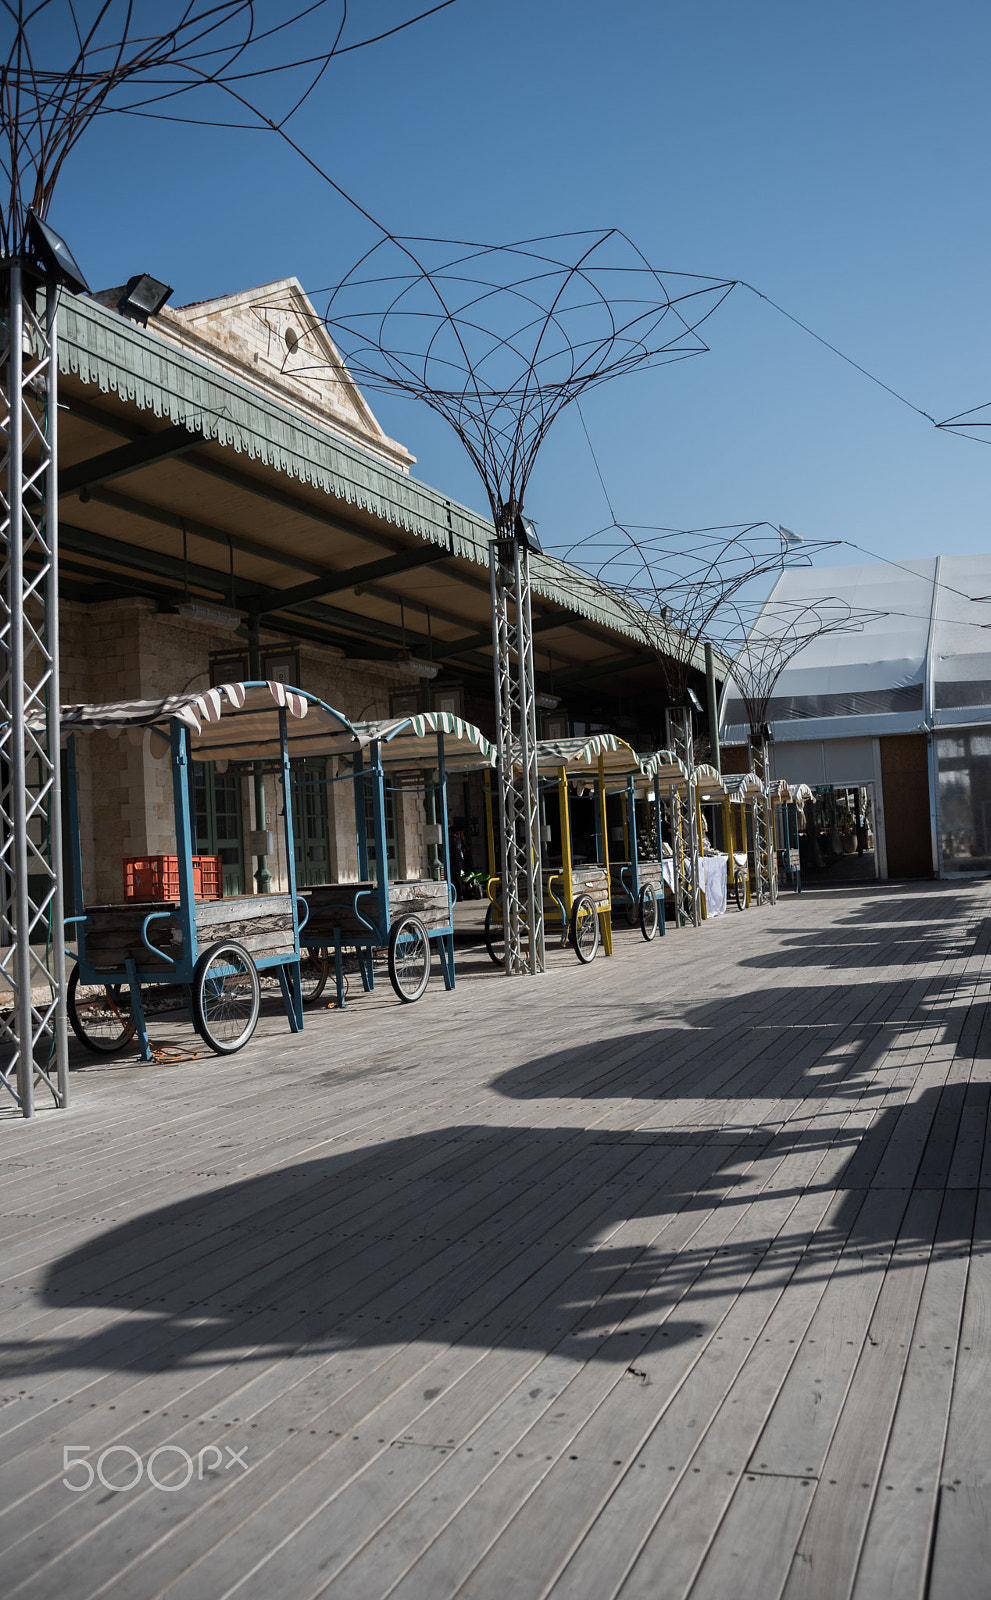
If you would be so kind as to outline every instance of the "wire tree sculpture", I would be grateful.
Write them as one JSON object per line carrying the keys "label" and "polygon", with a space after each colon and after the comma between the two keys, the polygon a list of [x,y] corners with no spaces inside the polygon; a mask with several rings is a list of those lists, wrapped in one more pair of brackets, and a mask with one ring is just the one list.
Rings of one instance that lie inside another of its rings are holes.
{"label": "wire tree sculpture", "polygon": [[393,237],[379,241],[326,295],[325,323],[356,381],[368,390],[398,392],[420,399],[453,428],[481,477],[495,526],[520,515],[541,443],[561,411],[587,391],[623,373],[686,359],[709,349],[699,331],[734,286],[732,281],[656,270],[620,230],[605,229],[492,245],[429,238]]}
{"label": "wire tree sculpture", "polygon": [[670,706],[683,707],[691,680],[701,672],[706,641],[719,645],[734,607],[739,618],[751,597],[763,597],[768,579],[791,566],[811,566],[814,555],[830,546],[825,542],[799,540],[766,522],[693,529],[650,527],[613,523],[567,548],[564,559],[583,568],[623,610],[633,631],[639,635],[656,659]]}
{"label": "wire tree sculpture", "polygon": [[[287,138],[286,125],[316,89],[334,57],[359,49],[455,3],[445,0],[414,13],[399,0],[387,0],[380,8],[384,25],[372,36],[352,40],[347,33],[347,0],[291,0],[287,7],[274,0],[1,0],[9,42],[0,62],[0,156],[5,192],[0,199],[0,250],[7,258],[22,252],[29,209],[44,219],[66,161],[96,117],[127,114],[219,125],[269,129]],[[183,101],[192,90],[209,91],[198,114],[184,114]],[[263,107],[251,97],[276,85],[281,105]],[[231,123],[231,106],[249,120]]]}
{"label": "wire tree sculpture", "polygon": [[736,691],[743,708],[752,746],[761,747],[776,687],[786,667],[814,641],[830,634],[860,632],[869,623],[886,614],[882,611],[852,606],[837,596],[826,596],[812,600],[769,599],[766,603],[731,603],[721,623],[720,653],[731,662],[727,680]]}
{"label": "wire tree sculpture", "polygon": [[322,320],[354,378],[366,391],[397,392],[418,399],[446,421],[460,439],[484,486],[497,536],[490,544],[497,739],[500,756],[499,809],[506,972],[539,971],[543,965],[541,862],[529,560],[536,539],[522,517],[526,494],[542,443],[558,415],[587,391],[626,372],[686,359],[708,350],[699,330],[734,287],[731,281],[656,270],[618,229],[535,237],[504,246],[405,236],[380,240],[328,291]]}

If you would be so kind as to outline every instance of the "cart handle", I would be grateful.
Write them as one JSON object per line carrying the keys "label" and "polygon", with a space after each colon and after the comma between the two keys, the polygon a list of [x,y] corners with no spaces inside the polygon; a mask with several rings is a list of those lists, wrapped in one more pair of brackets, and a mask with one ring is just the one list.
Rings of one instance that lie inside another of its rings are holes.
{"label": "cart handle", "polygon": [[304,907],[304,914],[302,918],[298,923],[298,932],[301,933],[309,919],[310,913],[310,902],[304,897],[297,894],[296,899],[297,907]]}
{"label": "cart handle", "polygon": [[[64,918],[63,923],[64,930],[68,928],[70,924],[81,923],[85,923],[89,918],[89,914],[83,914]],[[79,960],[78,951],[71,950],[67,952],[72,955],[75,960]]]}
{"label": "cart handle", "polygon": [[152,921],[172,917],[172,912],[160,912],[147,915],[142,923],[141,934],[142,941],[147,949],[154,955],[164,960],[168,966],[173,967],[177,965],[176,961],[159,948],[151,945],[147,937],[147,928]]}
{"label": "cart handle", "polygon": [[363,923],[376,938],[380,937],[379,929],[373,924],[366,919],[358,909],[357,900],[363,896],[377,895],[378,889],[371,889],[369,890],[359,890],[354,897],[353,908],[355,914],[359,921]]}

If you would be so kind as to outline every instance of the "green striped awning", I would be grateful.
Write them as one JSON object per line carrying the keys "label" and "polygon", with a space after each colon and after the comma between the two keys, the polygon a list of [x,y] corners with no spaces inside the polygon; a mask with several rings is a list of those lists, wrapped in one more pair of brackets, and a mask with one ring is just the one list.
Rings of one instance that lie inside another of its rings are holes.
{"label": "green striped awning", "polygon": [[436,767],[438,751],[437,735],[443,735],[445,764],[449,770],[494,767],[497,757],[496,747],[471,723],[451,713],[429,712],[415,715],[353,724],[360,746],[366,747],[375,741],[381,743],[383,764],[390,768]]}

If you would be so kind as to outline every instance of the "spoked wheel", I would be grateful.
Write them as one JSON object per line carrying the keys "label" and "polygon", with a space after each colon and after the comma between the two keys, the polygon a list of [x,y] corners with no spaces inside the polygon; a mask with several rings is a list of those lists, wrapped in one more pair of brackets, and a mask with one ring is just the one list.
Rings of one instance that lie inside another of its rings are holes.
{"label": "spoked wheel", "polygon": [[581,962],[587,964],[595,958],[599,942],[599,924],[595,906],[590,897],[581,894],[573,903],[569,937],[576,954]]}
{"label": "spoked wheel", "polygon": [[745,873],[738,867],[734,876],[734,883],[733,887],[735,899],[738,909],[742,911],[746,909],[747,897],[747,882]]}
{"label": "spoked wheel", "polygon": [[260,986],[258,972],[251,957],[243,947],[233,942],[221,942],[206,950],[197,961],[193,979],[193,1015],[196,1028],[206,1043],[218,1054],[235,1053],[249,1041],[257,1023],[260,1005]]}
{"label": "spoked wheel", "polygon": [[300,963],[300,974],[303,1005],[314,1005],[321,997],[327,984],[331,963],[330,958],[326,951],[310,948],[301,950]]}
{"label": "spoked wheel", "polygon": [[430,948],[427,930],[422,920],[412,914],[400,919],[392,928],[389,939],[388,956],[389,975],[395,992],[402,1001],[411,1003],[419,999],[426,989],[430,968]]}
{"label": "spoked wheel", "polygon": [[648,943],[656,936],[659,924],[659,915],[657,894],[653,885],[647,884],[640,891],[638,907],[638,920],[642,936]]}
{"label": "spoked wheel", "polygon": [[490,958],[496,966],[503,967],[505,960],[505,935],[502,908],[490,900],[486,913],[484,930],[486,947]]}
{"label": "spoked wheel", "polygon": [[74,1032],[82,1045],[95,1054],[111,1054],[123,1048],[136,1034],[136,1023],[132,1009],[128,984],[85,984],[80,981],[80,970],[77,963],[71,974],[67,995],[68,1017]]}

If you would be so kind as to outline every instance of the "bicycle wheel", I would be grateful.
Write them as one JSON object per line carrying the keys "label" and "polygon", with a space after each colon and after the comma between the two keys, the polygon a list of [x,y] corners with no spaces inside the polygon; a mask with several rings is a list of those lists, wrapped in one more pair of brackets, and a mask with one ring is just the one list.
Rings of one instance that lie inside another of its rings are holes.
{"label": "bicycle wheel", "polygon": [[587,895],[580,895],[573,903],[570,928],[570,940],[578,958],[584,964],[590,963],[595,957],[599,942],[599,931],[598,918],[593,901]]}
{"label": "bicycle wheel", "polygon": [[306,948],[301,951],[300,964],[300,974],[303,1005],[314,1005],[323,994],[330,971],[330,958],[327,952],[319,949]]}
{"label": "bicycle wheel", "polygon": [[235,1053],[249,1041],[257,1023],[260,1006],[260,984],[257,970],[251,957],[243,947],[233,942],[221,941],[205,951],[198,959],[193,978],[193,1015],[195,1026],[207,1045],[219,1054]]}
{"label": "bicycle wheel", "polygon": [[67,1013],[73,1030],[82,1045],[95,1054],[111,1054],[124,1047],[135,1035],[136,1023],[131,1006],[129,984],[83,984],[80,980],[80,970],[77,963],[71,974],[67,994]]}
{"label": "bicycle wheel", "polygon": [[738,909],[742,911],[746,909],[747,897],[747,889],[746,874],[738,867],[734,877],[734,895]]}
{"label": "bicycle wheel", "polygon": [[490,958],[496,966],[503,967],[505,960],[505,937],[504,924],[501,907],[491,900],[486,912],[484,933],[486,946]]}
{"label": "bicycle wheel", "polygon": [[656,891],[652,885],[647,884],[640,891],[638,910],[638,917],[641,934],[645,941],[650,942],[656,935],[659,924],[659,915],[657,895]]}
{"label": "bicycle wheel", "polygon": [[406,1003],[412,1003],[421,997],[427,985],[430,968],[430,945],[426,927],[420,918],[414,915],[407,915],[394,924],[390,933],[388,952],[388,963],[390,980],[398,997]]}

